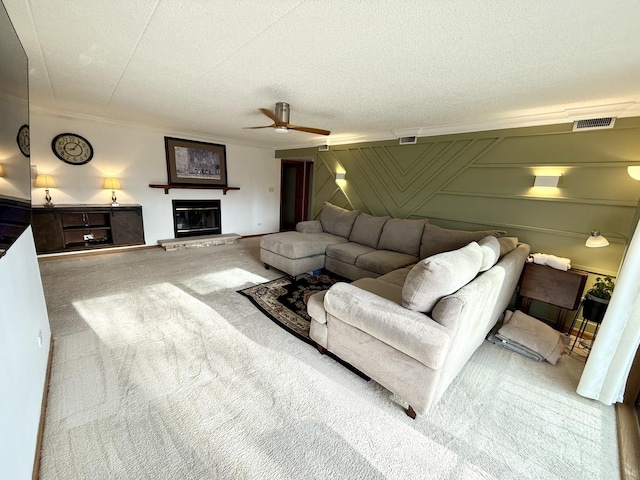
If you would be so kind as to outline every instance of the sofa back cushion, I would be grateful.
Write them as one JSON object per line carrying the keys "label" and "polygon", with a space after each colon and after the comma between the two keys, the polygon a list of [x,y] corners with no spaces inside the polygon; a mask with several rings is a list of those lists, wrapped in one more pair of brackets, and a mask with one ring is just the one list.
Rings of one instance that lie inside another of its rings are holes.
{"label": "sofa back cushion", "polygon": [[500,253],[501,249],[500,244],[497,238],[491,235],[488,235],[479,241],[478,243],[482,250],[483,254],[483,259],[481,267],[479,272],[483,272],[487,270],[497,263],[500,257]]}
{"label": "sofa back cushion", "polygon": [[513,250],[518,246],[518,237],[502,237],[498,239],[500,247],[500,258],[501,258]]}
{"label": "sofa back cushion", "polygon": [[420,247],[420,258],[425,258],[439,253],[458,249],[473,241],[477,242],[486,236],[491,235],[497,237],[504,235],[506,231],[494,230],[470,231],[447,229],[427,223],[425,226]]}
{"label": "sofa back cushion", "polygon": [[388,250],[417,256],[419,252],[420,244],[426,220],[402,219],[390,218],[385,223],[378,243],[377,248],[381,250]]}
{"label": "sofa back cushion", "polygon": [[388,216],[372,216],[364,213],[360,213],[355,220],[351,233],[349,237],[349,241],[375,248],[377,247],[384,225],[389,218]]}
{"label": "sofa back cushion", "polygon": [[430,313],[436,304],[442,297],[452,294],[471,281],[478,273],[482,264],[483,256],[482,249],[475,241],[457,250],[440,253],[422,260],[415,265],[408,274],[402,290],[402,305],[406,308],[416,311]]}
{"label": "sofa back cushion", "polygon": [[356,210],[350,211],[336,206],[330,203],[325,202],[320,218],[323,230],[326,232],[346,238],[348,238],[352,230],[354,223],[360,212]]}

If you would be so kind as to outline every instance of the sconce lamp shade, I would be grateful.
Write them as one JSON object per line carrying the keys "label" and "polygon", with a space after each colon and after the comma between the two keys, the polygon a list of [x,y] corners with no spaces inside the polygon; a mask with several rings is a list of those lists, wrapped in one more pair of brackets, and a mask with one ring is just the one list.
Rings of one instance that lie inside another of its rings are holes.
{"label": "sconce lamp shade", "polygon": [[346,172],[336,172],[336,180],[346,180]]}
{"label": "sconce lamp shade", "polygon": [[539,187],[558,187],[560,175],[535,175],[534,186]]}
{"label": "sconce lamp shade", "polygon": [[596,230],[592,230],[590,235],[585,242],[585,246],[591,248],[596,248],[608,246],[609,244],[608,240],[603,236]]}
{"label": "sconce lamp shade", "polygon": [[640,166],[628,166],[627,170],[629,175],[634,179],[638,181],[640,181]]}
{"label": "sconce lamp shade", "polygon": [[120,182],[119,184],[119,179],[114,177],[107,177],[109,178],[105,178],[103,187],[104,189],[113,190],[117,190],[121,189]]}
{"label": "sconce lamp shade", "polygon": [[51,175],[43,174],[38,174],[36,177],[35,183],[35,187],[40,188],[56,188],[56,184],[55,181]]}

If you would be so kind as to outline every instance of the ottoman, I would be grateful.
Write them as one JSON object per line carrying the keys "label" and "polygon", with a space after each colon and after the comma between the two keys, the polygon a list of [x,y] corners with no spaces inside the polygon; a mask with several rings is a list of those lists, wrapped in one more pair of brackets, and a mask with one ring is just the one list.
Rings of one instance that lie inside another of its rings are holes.
{"label": "ottoman", "polygon": [[328,233],[304,233],[291,231],[278,233],[262,236],[260,243],[260,260],[264,263],[266,268],[272,266],[294,277],[303,273],[323,268],[325,264],[325,251],[327,246],[340,243],[346,243],[348,239]]}

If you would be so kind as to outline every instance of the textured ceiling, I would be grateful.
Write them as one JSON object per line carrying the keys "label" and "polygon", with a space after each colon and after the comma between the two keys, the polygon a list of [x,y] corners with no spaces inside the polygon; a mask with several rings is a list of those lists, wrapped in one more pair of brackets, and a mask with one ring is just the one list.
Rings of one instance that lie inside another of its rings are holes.
{"label": "textured ceiling", "polygon": [[[640,116],[640,4],[637,0],[608,2],[585,0],[496,1],[320,0],[189,0],[3,0],[30,60],[31,102],[33,108],[147,125],[187,135],[212,137],[239,143],[284,148],[496,128],[565,122],[597,116]],[[333,131],[329,137],[298,132],[278,133],[271,129],[243,131],[242,127],[271,124],[257,109],[272,108],[278,100],[291,103],[291,123]]]}

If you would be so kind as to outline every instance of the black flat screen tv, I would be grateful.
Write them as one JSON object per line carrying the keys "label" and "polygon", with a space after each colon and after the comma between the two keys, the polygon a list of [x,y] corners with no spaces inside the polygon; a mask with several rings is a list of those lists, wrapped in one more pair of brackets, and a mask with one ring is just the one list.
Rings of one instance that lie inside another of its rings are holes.
{"label": "black flat screen tv", "polygon": [[0,1],[0,77],[0,258],[4,254],[29,225],[31,220],[31,187],[29,131],[28,59],[3,4]]}

